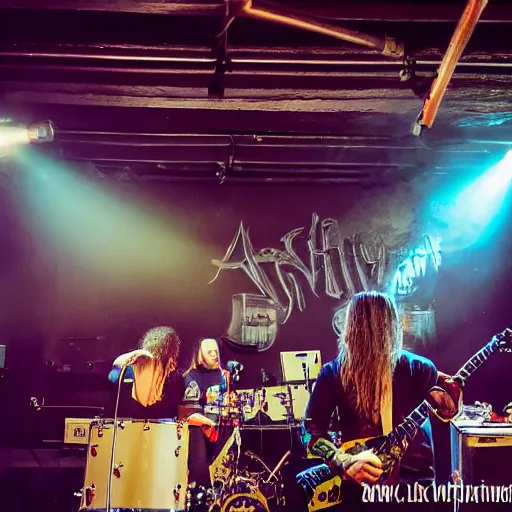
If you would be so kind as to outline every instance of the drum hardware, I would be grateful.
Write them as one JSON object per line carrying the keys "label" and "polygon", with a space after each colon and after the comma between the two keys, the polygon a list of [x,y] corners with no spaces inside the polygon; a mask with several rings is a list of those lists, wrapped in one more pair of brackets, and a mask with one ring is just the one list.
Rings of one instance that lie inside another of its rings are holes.
{"label": "drum hardware", "polygon": [[121,474],[120,472],[120,468],[124,467],[124,465],[123,463],[119,463],[114,467],[113,474],[118,478],[120,478]]}
{"label": "drum hardware", "polygon": [[[245,423],[263,423],[283,422],[292,424],[303,419],[310,394],[306,387],[298,384],[283,384],[278,386],[270,387],[257,388],[253,390],[244,390],[241,392],[243,417]],[[256,417],[259,415],[264,415],[264,419]],[[251,395],[255,398],[250,399]]]}
{"label": "drum hardware", "polygon": [[[279,398],[281,405],[286,409],[282,416],[286,421],[288,423],[294,423],[293,404],[293,398],[291,393],[291,389],[289,385],[287,385],[286,392],[281,392],[273,394],[273,397]],[[268,410],[268,403],[266,403],[267,409],[266,413]]]}
{"label": "drum hardware", "polygon": [[102,419],[98,420],[98,436],[99,438],[103,437],[103,436],[104,423]]}
{"label": "drum hardware", "polygon": [[271,478],[276,478],[276,474],[286,462],[291,455],[291,451],[288,451],[281,459],[278,463],[274,469],[270,474],[269,477],[265,483],[268,483]]}
{"label": "drum hardware", "polygon": [[[111,501],[112,479],[112,475],[116,473],[115,462],[117,443],[117,437],[119,424],[118,421],[118,417],[121,393],[122,385],[128,366],[124,366],[120,372],[118,380],[118,387],[115,406],[113,424],[113,433],[110,457],[110,464],[107,482],[106,495],[106,512],[111,512]],[[117,469],[119,476],[120,477],[119,469]],[[124,431],[124,426],[120,429]],[[102,436],[103,434],[103,428],[102,430]]]}
{"label": "drum hardware", "polygon": [[215,494],[213,489],[208,489],[203,486],[197,486],[195,482],[193,482],[188,485],[187,489],[186,502],[186,511],[205,511],[209,510],[213,505],[215,501]]}
{"label": "drum hardware", "polygon": [[269,512],[269,508],[266,499],[260,492],[256,493],[239,493],[229,496],[221,508],[221,512],[249,511],[254,512]]}
{"label": "drum hardware", "polygon": [[239,381],[240,377],[240,372],[243,371],[244,367],[240,362],[236,361],[232,360],[234,361],[228,361],[226,365],[227,369],[229,372],[231,376],[233,389],[235,389],[235,384]]}
{"label": "drum hardware", "polygon": [[286,414],[287,423],[291,424],[294,423],[294,419],[293,402],[293,398],[290,385],[287,385],[287,400],[285,404],[282,404],[285,406],[287,415]]}
{"label": "drum hardware", "polygon": [[95,484],[91,484],[91,485],[80,491],[74,493],[74,496],[80,499],[85,501],[86,506],[89,507],[92,503],[95,494],[95,490],[96,488]]}
{"label": "drum hardware", "polygon": [[239,432],[244,427],[236,427],[228,441],[211,467],[211,474],[213,485],[213,491],[216,497],[214,507],[209,512],[236,512],[244,508],[253,511],[269,512],[269,501],[278,506],[284,505],[284,486],[279,472],[291,453],[288,451],[272,471],[268,466],[259,456],[248,450],[241,452],[242,439]]}
{"label": "drum hardware", "polygon": [[265,497],[266,501],[275,500],[278,507],[285,504],[284,496],[283,495],[284,485],[280,478],[280,470],[291,454],[290,450],[284,455],[272,471],[260,457],[249,451],[245,451],[244,455],[259,463],[268,475],[266,479],[262,476],[262,473],[248,473],[250,476],[249,480],[253,480],[256,485],[251,489],[253,492],[258,491]]}
{"label": "drum hardware", "polygon": [[176,423],[176,428],[177,438],[179,442],[182,438],[182,434],[184,426],[184,421],[182,420],[178,420]]}

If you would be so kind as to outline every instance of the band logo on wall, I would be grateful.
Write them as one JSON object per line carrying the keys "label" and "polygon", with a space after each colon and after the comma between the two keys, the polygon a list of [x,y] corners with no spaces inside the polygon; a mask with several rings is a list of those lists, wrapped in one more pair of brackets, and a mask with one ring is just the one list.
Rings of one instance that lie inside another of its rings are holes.
{"label": "band logo on wall", "polygon": [[[305,289],[309,288],[314,298],[324,296],[332,298],[336,306],[345,307],[353,295],[361,291],[378,290],[394,294],[401,311],[405,334],[417,344],[428,345],[435,340],[435,327],[433,301],[433,290],[440,263],[440,254],[437,241],[429,234],[422,235],[413,246],[392,247],[379,235],[362,233],[343,238],[338,221],[332,218],[322,219],[314,212],[309,228],[299,227],[288,232],[280,239],[281,247],[256,249],[246,227],[241,223],[222,260],[213,260],[212,264],[219,269],[211,284],[215,281],[223,270],[242,270],[258,289],[260,294],[240,293],[232,296],[232,318],[226,337],[235,347],[264,351],[274,344],[281,326],[297,311],[303,312],[307,306]],[[333,320],[334,330],[342,333],[344,314]]]}

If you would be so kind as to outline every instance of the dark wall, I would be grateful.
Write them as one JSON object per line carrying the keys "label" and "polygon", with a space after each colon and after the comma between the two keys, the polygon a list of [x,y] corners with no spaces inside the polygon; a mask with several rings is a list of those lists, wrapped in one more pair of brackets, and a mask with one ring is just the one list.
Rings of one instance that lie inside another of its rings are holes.
{"label": "dark wall", "polygon": [[[96,207],[90,192],[90,211],[73,216],[68,213],[78,205],[56,206],[52,188],[44,199],[40,188],[18,200],[20,222],[38,248],[31,249],[16,281],[18,301],[10,305],[19,317],[19,322],[11,321],[11,331],[15,338],[23,337],[28,324],[41,338],[43,357],[64,365],[78,349],[84,361],[110,360],[123,351],[131,349],[145,329],[156,324],[169,324],[175,326],[183,340],[183,364],[190,355],[189,347],[199,336],[223,336],[231,320],[231,295],[242,292],[257,293],[257,288],[241,270],[223,270],[215,282],[209,284],[218,270],[210,261],[222,258],[241,222],[248,228],[255,248],[282,247],[280,240],[285,233],[298,227],[305,227],[305,235],[297,240],[297,246],[305,248],[313,211],[320,216],[343,219],[363,191],[356,188],[265,187],[173,186],[116,187],[112,197],[121,204],[117,212]],[[275,345],[265,353],[237,354],[226,344],[224,358],[236,357],[252,362],[247,368],[252,385],[262,366],[279,373],[279,351],[321,348],[326,359],[335,355],[335,342],[330,319],[337,301],[324,296],[316,297],[303,280],[307,308],[301,313],[296,307],[288,322],[281,327]],[[136,208],[151,206],[151,215],[132,227],[123,206],[134,204]],[[26,241],[14,234],[15,242],[23,253]],[[151,223],[156,219],[164,227],[152,232]],[[111,226],[111,234],[100,230],[107,224]],[[118,227],[121,234],[115,239]],[[58,229],[50,223],[56,221]]]}
{"label": "dark wall", "polygon": [[[282,235],[295,228],[305,227],[304,235],[296,243],[305,245],[312,214],[338,219],[344,236],[385,224],[385,219],[398,226],[408,223],[404,219],[419,207],[413,194],[398,202],[392,198],[393,190],[365,189],[354,186],[298,186],[256,185],[252,186],[107,183],[67,176],[65,169],[61,175],[5,177],[2,189],[1,313],[2,338],[8,346],[7,362],[17,383],[10,402],[25,406],[30,396],[45,394],[54,403],[93,405],[100,403],[108,389],[104,376],[116,355],[133,348],[146,329],[159,323],[175,326],[183,340],[182,364],[187,364],[192,343],[200,336],[223,336],[231,319],[231,295],[242,292],[257,293],[256,287],[241,270],[224,270],[215,282],[209,285],[217,270],[210,261],[222,258],[242,220],[256,249],[268,247],[279,248]],[[509,233],[504,223],[484,247],[445,254],[435,292],[438,345],[415,349],[433,359],[440,370],[453,373],[467,358],[509,322],[508,291],[510,287]],[[279,378],[279,351],[320,348],[325,362],[336,354],[336,341],[331,326],[332,313],[338,302],[320,293],[317,298],[305,284],[306,309],[301,313],[295,308],[288,322],[280,327],[275,345],[263,353],[238,352],[227,344],[222,347],[224,360],[236,358],[245,364],[241,387],[258,386],[261,368],[267,368]],[[510,379],[507,384],[497,384],[497,375],[505,375],[510,363],[504,356],[496,356],[469,383],[465,403],[487,399],[499,409],[512,398]],[[66,364],[71,364],[73,377],[56,371]],[[55,363],[51,369],[44,364],[49,359]],[[92,371],[86,363],[94,361]]]}

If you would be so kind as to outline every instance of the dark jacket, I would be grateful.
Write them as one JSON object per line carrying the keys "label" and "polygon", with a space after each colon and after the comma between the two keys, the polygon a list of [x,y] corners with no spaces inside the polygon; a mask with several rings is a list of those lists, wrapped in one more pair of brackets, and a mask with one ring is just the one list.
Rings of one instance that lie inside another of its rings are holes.
{"label": "dark jacket", "polygon": [[[308,404],[304,426],[306,437],[313,439],[324,438],[329,439],[331,420],[336,409],[343,442],[351,440],[382,435],[381,425],[371,425],[360,418],[341,383],[340,374],[341,359],[337,358],[323,366],[318,376]],[[401,423],[425,398],[430,388],[437,383],[437,370],[432,361],[403,350],[393,376],[393,428]],[[434,478],[434,459],[431,426],[428,419],[410,444],[402,460],[400,475],[402,481],[412,481]]]}

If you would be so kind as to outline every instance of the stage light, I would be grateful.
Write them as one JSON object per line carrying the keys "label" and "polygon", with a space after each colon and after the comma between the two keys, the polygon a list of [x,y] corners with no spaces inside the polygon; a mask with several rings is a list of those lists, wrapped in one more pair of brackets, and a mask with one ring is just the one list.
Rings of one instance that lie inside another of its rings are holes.
{"label": "stage light", "polygon": [[49,121],[35,123],[28,126],[0,120],[0,157],[8,155],[10,151],[19,146],[33,143],[37,144],[54,142],[55,134],[55,129],[52,123]]}
{"label": "stage light", "polygon": [[409,251],[399,263],[389,291],[397,298],[411,296],[417,290],[419,281],[426,277],[430,269],[437,273],[442,260],[442,252],[453,252],[463,250],[478,244],[486,243],[494,228],[503,216],[501,215],[512,176],[512,150],[509,150],[502,158],[489,169],[472,181],[449,191],[442,201],[432,201],[432,213],[437,227],[432,226],[432,232],[425,233],[423,243]]}
{"label": "stage light", "polygon": [[483,230],[498,213],[502,206],[512,178],[512,151],[508,151],[504,157],[482,175],[472,182],[467,185],[457,196],[455,200],[455,208],[460,219],[473,224]]}
{"label": "stage light", "polygon": [[512,178],[512,150],[509,150],[506,154],[487,170],[468,183],[458,186],[458,190],[447,191],[442,202],[447,206],[437,212],[437,219],[444,225],[443,232],[443,247],[445,252],[454,252],[470,248],[476,244],[481,245],[487,243],[497,227],[502,223],[508,210],[504,207],[508,204],[507,196]]}
{"label": "stage light", "polygon": [[50,121],[44,121],[46,122],[41,122],[30,125],[27,129],[29,141],[33,143],[46,143],[53,142],[55,135],[55,129],[53,125]]}

